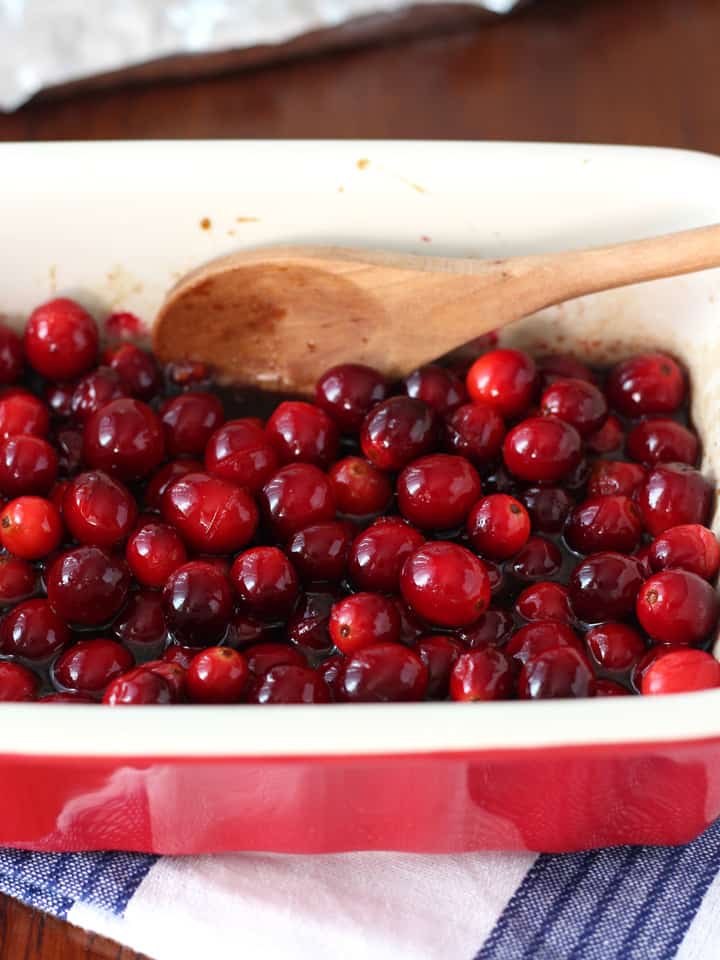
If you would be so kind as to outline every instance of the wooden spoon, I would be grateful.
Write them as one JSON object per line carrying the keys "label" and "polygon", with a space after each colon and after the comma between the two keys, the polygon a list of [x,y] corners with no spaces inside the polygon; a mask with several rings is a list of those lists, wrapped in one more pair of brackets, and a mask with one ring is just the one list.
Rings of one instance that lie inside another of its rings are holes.
{"label": "wooden spoon", "polygon": [[368,363],[394,379],[478,336],[548,306],[585,294],[720,266],[720,224],[669,235],[583,251],[489,260],[455,259],[326,247],[272,247],[234,254],[210,263],[187,275],[171,290],[159,312],[154,329],[154,349],[162,361],[194,360],[208,362],[220,380],[294,392],[310,392],[321,372],[342,362]]}

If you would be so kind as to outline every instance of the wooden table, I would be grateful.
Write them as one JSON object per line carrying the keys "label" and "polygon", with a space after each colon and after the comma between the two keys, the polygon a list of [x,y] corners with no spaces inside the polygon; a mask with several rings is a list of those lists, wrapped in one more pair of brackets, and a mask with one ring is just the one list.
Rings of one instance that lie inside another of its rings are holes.
{"label": "wooden table", "polygon": [[[12,115],[0,115],[0,140],[84,139],[174,137],[319,137],[562,140],[665,145],[720,152],[720,101],[717,96],[717,51],[720,38],[720,4],[715,0],[542,0],[511,18],[383,44],[290,59],[264,68],[248,69],[185,82],[163,81],[40,99]],[[140,956],[0,896],[0,960],[71,960],[105,958],[129,960]]]}

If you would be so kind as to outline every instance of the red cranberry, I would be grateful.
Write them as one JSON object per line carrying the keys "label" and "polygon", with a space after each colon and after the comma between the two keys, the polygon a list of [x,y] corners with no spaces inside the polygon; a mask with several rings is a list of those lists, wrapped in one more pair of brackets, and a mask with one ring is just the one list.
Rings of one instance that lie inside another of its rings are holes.
{"label": "red cranberry", "polygon": [[554,483],[571,472],[581,461],[581,437],[572,425],[554,417],[531,417],[521,422],[508,433],[503,444],[503,454],[506,467],[515,476],[528,482]]}
{"label": "red cranberry", "polygon": [[329,657],[321,663],[317,669],[318,673],[322,678],[331,695],[331,699],[336,700],[341,699],[340,692],[340,685],[343,671],[346,659],[343,655],[340,654]]}
{"label": "red cranberry", "polygon": [[609,454],[618,451],[622,444],[624,434],[622,425],[620,421],[615,415],[611,414],[606,420],[603,426],[595,433],[586,438],[586,445],[588,450],[596,454]]}
{"label": "red cranberry", "polygon": [[522,500],[529,514],[533,530],[538,533],[547,534],[559,533],[562,529],[573,502],[568,493],[560,487],[529,487],[522,493]]}
{"label": "red cranberry", "polygon": [[110,639],[99,638],[90,640],[79,641],[61,653],[53,665],[52,672],[54,683],[62,689],[79,693],[86,696],[100,697],[110,682],[130,669],[134,663],[132,653],[120,644]]}
{"label": "red cranberry", "polygon": [[203,456],[208,440],[221,425],[225,418],[222,404],[219,398],[214,394],[203,392],[186,392],[166,401],[161,408],[160,415],[167,454],[174,457],[186,455],[191,456]]}
{"label": "red cranberry", "polygon": [[628,359],[615,366],[611,372],[607,385],[607,395],[612,406],[623,415],[630,417],[638,417],[643,415],[674,412],[681,406],[685,398],[686,388],[684,373],[677,363],[669,356],[662,354],[643,354]]}
{"label": "red cranberry", "polygon": [[649,561],[654,572],[669,568],[678,568],[690,571],[709,581],[714,581],[720,567],[720,548],[717,539],[711,530],[698,524],[688,524],[669,528],[656,539],[649,548]]}
{"label": "red cranberry", "polygon": [[337,426],[324,410],[312,404],[299,401],[287,401],[280,404],[269,418],[266,429],[267,436],[273,445],[282,463],[301,462],[310,463],[322,468],[327,468],[337,457],[339,438]]}
{"label": "red cranberry", "polygon": [[570,646],[564,646],[547,650],[530,659],[522,667],[518,682],[518,694],[521,699],[573,698],[593,696],[595,692],[595,682],[590,668],[582,653]]}
{"label": "red cranberry", "polygon": [[24,363],[24,354],[22,341],[19,335],[5,324],[0,322],[0,385],[8,385],[17,382],[22,375]]}
{"label": "red cranberry", "polygon": [[514,418],[523,414],[533,401],[537,385],[537,374],[535,364],[532,358],[524,352],[511,349],[499,349],[490,352],[476,360],[467,375],[467,389],[472,399],[484,401],[494,406],[503,417]]}
{"label": "red cranberry", "polygon": [[635,600],[643,580],[641,569],[635,558],[612,552],[601,552],[587,557],[576,566],[571,575],[569,583],[570,596],[575,616],[586,622],[597,622],[609,619],[621,619],[628,616],[634,611]]}
{"label": "red cranberry", "polygon": [[597,432],[602,426],[608,414],[607,403],[603,394],[595,385],[582,379],[564,379],[556,382],[546,388],[542,395],[540,403],[542,413],[547,416],[551,415],[570,423],[583,438]]}
{"label": "red cranberry", "polygon": [[160,653],[167,639],[167,631],[164,616],[162,598],[160,594],[153,591],[141,591],[132,594],[118,618],[114,621],[112,629],[114,637],[144,658],[150,653]]}
{"label": "red cranberry", "polygon": [[60,420],[64,420],[70,417],[72,413],[72,399],[75,389],[75,383],[50,383],[46,385],[43,392],[43,396],[46,404],[49,408],[52,416]]}
{"label": "red cranberry", "polygon": [[306,594],[299,603],[287,626],[287,637],[288,641],[305,653],[316,655],[330,653],[334,646],[329,631],[330,613],[336,598],[333,594],[324,592],[312,592]]}
{"label": "red cranberry", "polygon": [[642,636],[632,627],[622,623],[612,622],[607,622],[591,628],[587,633],[585,638],[588,649],[598,665],[609,671],[624,671],[630,669],[645,652],[646,646]]}
{"label": "red cranberry", "polygon": [[699,441],[694,433],[682,425],[670,419],[652,418],[640,423],[632,429],[628,435],[626,445],[629,456],[649,466],[653,466],[661,462],[682,462],[692,465],[697,463],[699,451]]}
{"label": "red cranberry", "polygon": [[716,624],[720,607],[720,602],[714,590],[705,580],[693,573],[683,570],[666,570],[651,577],[642,586],[637,597],[636,612],[641,625],[652,638],[659,642],[673,644],[692,644],[705,638]]}
{"label": "red cranberry", "polygon": [[446,443],[451,452],[465,457],[477,466],[483,467],[493,462],[500,454],[505,433],[505,423],[495,407],[487,403],[476,401],[459,407],[448,416],[445,427]]}
{"label": "red cranberry", "polygon": [[293,566],[285,553],[276,547],[268,546],[253,547],[238,555],[233,562],[230,574],[231,580],[240,599],[242,608],[248,612],[265,618],[284,619],[292,610],[298,597],[299,587],[297,575]]}
{"label": "red cranberry", "polygon": [[361,457],[349,456],[335,463],[329,471],[329,476],[337,508],[340,513],[356,516],[366,516],[379,513],[386,509],[392,498],[392,484],[388,476]]}
{"label": "red cranberry", "polygon": [[420,546],[405,562],[400,577],[401,592],[406,602],[421,616],[431,623],[449,627],[460,627],[475,622],[490,604],[490,586],[487,572],[482,562],[465,548],[451,542],[437,541]]}
{"label": "red cranberry", "polygon": [[335,421],[344,433],[358,433],[365,417],[372,408],[386,399],[389,393],[388,383],[380,372],[370,367],[359,364],[343,364],[330,369],[321,377],[316,386],[316,401]]}
{"label": "red cranberry", "polygon": [[205,450],[205,465],[207,472],[246,488],[251,494],[258,494],[280,464],[280,460],[263,427],[249,418],[228,421],[212,434],[207,443]]}
{"label": "red cranberry", "polygon": [[181,538],[173,527],[165,524],[150,522],[135,530],[128,541],[126,549],[126,559],[131,571],[141,585],[159,590],[163,587],[172,573],[187,561],[187,553]]}
{"label": "red cranberry", "polygon": [[458,658],[452,670],[449,686],[451,699],[455,701],[485,701],[507,699],[511,696],[513,685],[513,673],[511,661],[501,650],[493,647],[465,652]]}
{"label": "red cranberry", "polygon": [[687,649],[680,649],[668,652],[651,663],[645,671],[641,683],[641,694],[649,695],[689,692],[720,687],[720,663],[710,654],[701,650]]}
{"label": "red cranberry", "polygon": [[437,431],[435,415],[431,408],[421,400],[397,395],[378,405],[368,414],[363,423],[360,439],[363,455],[379,469],[390,471],[399,471],[411,461],[432,451],[436,447]]}
{"label": "red cranberry", "polygon": [[215,646],[204,649],[193,658],[187,670],[186,686],[189,699],[194,703],[205,703],[218,704],[239,702],[243,695],[249,673],[247,661],[243,654],[231,648]]}
{"label": "red cranberry", "polygon": [[633,690],[637,693],[641,692],[642,679],[649,668],[656,660],[664,656],[669,652],[678,649],[683,649],[671,645],[663,644],[654,644],[648,648],[641,658],[636,662],[632,668],[630,678]]}
{"label": "red cranberry", "polygon": [[269,670],[254,686],[248,698],[248,702],[262,704],[293,704],[326,703],[330,702],[330,694],[322,676],[311,668],[292,665],[279,665]]}
{"label": "red cranberry", "polygon": [[569,625],[552,621],[538,621],[530,623],[516,631],[507,644],[505,648],[507,655],[524,664],[536,656],[548,650],[561,646],[569,646],[581,651],[582,647],[576,634]]}
{"label": "red cranberry", "polygon": [[54,611],[71,624],[90,626],[106,623],[113,619],[126,600],[130,582],[129,571],[123,561],[94,546],[82,546],[64,553],[51,564],[47,574],[47,594]]}
{"label": "red cranberry", "polygon": [[264,509],[274,534],[279,540],[286,541],[295,533],[309,525],[335,518],[335,505],[330,482],[326,474],[312,464],[290,464],[279,469],[263,487],[262,498]]}
{"label": "red cranberry", "polygon": [[431,635],[422,638],[417,644],[416,652],[428,669],[428,677],[427,696],[432,699],[446,699],[449,694],[450,677],[454,665],[458,658],[463,652],[462,644],[447,635]]}
{"label": "red cranberry", "polygon": [[146,331],[143,321],[136,315],[128,311],[114,312],[107,316],[104,322],[104,327],[106,335],[110,338],[116,338],[125,339],[142,336]]}
{"label": "red cranberry", "polygon": [[83,456],[89,466],[115,474],[124,480],[136,480],[151,474],[164,458],[163,436],[160,422],[156,414],[145,404],[132,398],[122,398],[112,401],[90,416],[86,422],[83,440]]}
{"label": "red cranberry", "polygon": [[547,386],[561,379],[571,379],[585,381],[592,383],[594,379],[591,370],[584,364],[571,355],[563,354],[554,354],[541,357],[537,361],[537,365],[544,383]]}
{"label": "red cranberry", "polygon": [[634,501],[627,496],[598,496],[586,500],[575,508],[569,517],[565,530],[565,536],[568,544],[576,552],[586,554],[606,550],[631,553],[638,545],[642,536],[642,526],[638,509]]}
{"label": "red cranberry", "polygon": [[457,527],[464,522],[471,507],[481,495],[481,484],[476,470],[465,458],[442,454],[435,454],[414,461],[404,468],[397,481],[398,507],[405,518],[422,529],[448,529]]}
{"label": "red cranberry", "polygon": [[379,518],[355,539],[351,549],[348,565],[350,575],[355,585],[362,590],[391,593],[399,591],[400,574],[405,560],[426,541],[424,537],[418,530],[399,518]]}
{"label": "red cranberry", "polygon": [[186,671],[193,658],[197,653],[197,648],[174,643],[168,645],[163,653],[163,661],[179,666],[181,669]]}
{"label": "red cranberry", "polygon": [[5,549],[16,556],[26,560],[36,560],[47,556],[58,548],[62,538],[63,530],[60,513],[55,505],[47,499],[31,496],[24,496],[13,500],[5,506],[0,515],[0,541]]}
{"label": "red cranberry", "polygon": [[48,432],[50,423],[48,410],[44,403],[35,396],[25,391],[13,390],[0,398],[0,439],[21,435],[30,435],[44,438]]}
{"label": "red cranberry", "polygon": [[561,584],[545,581],[541,581],[525,588],[518,597],[515,606],[516,613],[527,621],[553,621],[569,624],[574,623],[574,617],[571,606],[568,588]]}
{"label": "red cranberry", "polygon": [[467,394],[464,384],[448,369],[436,364],[427,364],[417,369],[407,376],[403,382],[403,388],[408,396],[422,400],[426,403],[441,416],[445,416],[467,400]]}
{"label": "red cranberry", "polygon": [[250,673],[259,677],[263,676],[270,670],[277,666],[291,665],[303,667],[307,667],[307,661],[299,650],[285,643],[267,642],[247,647],[243,652],[247,660]]}
{"label": "red cranberry", "polygon": [[20,664],[9,661],[0,661],[0,702],[18,702],[36,700],[39,683],[37,676],[28,668]]}
{"label": "red cranberry", "polygon": [[530,518],[526,509],[518,500],[506,494],[492,494],[477,502],[467,518],[467,530],[471,544],[478,553],[495,560],[504,560],[516,554],[527,543],[531,530]]}
{"label": "red cranberry", "polygon": [[103,361],[115,371],[119,378],[125,392],[131,396],[147,402],[156,396],[160,388],[160,374],[157,364],[153,355],[133,344],[125,342],[108,348],[103,355]]}
{"label": "red cranberry", "polygon": [[98,330],[95,321],[80,305],[67,298],[57,298],[35,309],[28,320],[24,338],[25,353],[31,366],[44,377],[55,380],[71,379],[82,374],[94,364],[98,350]]}
{"label": "red cranberry", "polygon": [[219,478],[202,473],[194,473],[180,478],[167,489],[162,499],[161,508],[163,519],[176,528],[188,545],[194,550],[212,554],[224,554],[236,552],[244,547],[254,536],[258,522],[258,511],[253,499],[245,490]]}
{"label": "red cranberry", "polygon": [[614,696],[626,696],[631,695],[631,691],[615,681],[606,679],[599,679],[595,681],[595,697]]}
{"label": "red cranberry", "polygon": [[459,639],[468,647],[472,649],[490,646],[503,646],[509,639],[515,627],[512,615],[506,610],[490,607],[475,623],[470,626],[458,631]]}
{"label": "red cranberry", "polygon": [[428,669],[417,653],[400,644],[380,643],[357,651],[352,657],[348,658],[339,683],[339,695],[342,700],[356,702],[418,701],[424,698],[428,685]]}
{"label": "red cranberry", "polygon": [[30,600],[16,606],[5,618],[0,626],[0,653],[7,655],[12,655],[34,660],[43,660],[56,653],[69,643],[70,633],[64,621],[53,612],[47,600]]}
{"label": "red cranberry", "polygon": [[189,459],[172,461],[160,467],[158,471],[153,474],[148,483],[145,493],[144,501],[147,509],[160,511],[163,496],[168,488],[177,480],[190,473],[203,473],[203,464],[198,461]]}
{"label": "red cranberry", "polygon": [[83,456],[83,435],[80,431],[68,429],[59,431],[56,436],[56,444],[60,455],[58,465],[60,474],[71,475],[77,472],[80,468]]}
{"label": "red cranberry", "polygon": [[149,705],[162,705],[172,703],[174,698],[173,691],[168,681],[160,674],[143,666],[122,675],[109,684],[103,697],[103,703],[112,706]]}
{"label": "red cranberry", "polygon": [[34,568],[25,560],[11,556],[0,556],[0,609],[11,606],[32,596],[37,591],[37,574]]}
{"label": "red cranberry", "polygon": [[305,527],[290,539],[287,550],[301,578],[306,582],[338,582],[345,576],[348,558],[353,541],[354,527],[346,521],[326,521]]}
{"label": "red cranberry", "polygon": [[400,637],[400,618],[393,601],[378,594],[368,593],[358,593],[345,598],[334,605],[331,612],[329,625],[330,635],[336,647],[347,655],[351,655],[361,648],[380,643],[397,643]]}
{"label": "red cranberry", "polygon": [[587,491],[589,497],[611,496],[618,495],[629,497],[635,497],[647,480],[647,471],[638,464],[620,461],[597,460],[592,466]]}
{"label": "red cranberry", "polygon": [[550,541],[538,536],[531,536],[523,547],[515,554],[510,564],[510,571],[516,579],[522,582],[529,582],[546,580],[554,576],[559,572],[562,565],[562,555],[558,547]]}
{"label": "red cranberry", "polygon": [[700,472],[683,463],[657,465],[649,474],[645,486],[641,489],[638,500],[642,518],[646,530],[655,537],[671,527],[686,524],[705,524],[709,518],[713,494],[712,485]]}
{"label": "red cranberry", "polygon": [[132,495],[124,485],[101,471],[81,473],[69,482],[63,500],[63,517],[69,531],[76,540],[83,544],[111,547],[126,539],[133,528],[137,518],[137,506]]}
{"label": "red cranberry", "polygon": [[99,367],[82,377],[76,386],[71,399],[71,412],[78,422],[84,423],[90,415],[94,413],[111,401],[126,396],[125,392],[117,373],[109,367]]}
{"label": "red cranberry", "polygon": [[53,447],[42,438],[30,435],[18,435],[0,442],[0,493],[10,498],[30,494],[44,496],[48,494],[56,480],[58,469],[58,457]]}
{"label": "red cranberry", "polygon": [[175,638],[188,645],[197,646],[209,646],[222,637],[231,615],[233,607],[232,588],[226,575],[210,564],[202,561],[192,561],[176,569],[168,580],[163,592],[163,608],[166,621]]}

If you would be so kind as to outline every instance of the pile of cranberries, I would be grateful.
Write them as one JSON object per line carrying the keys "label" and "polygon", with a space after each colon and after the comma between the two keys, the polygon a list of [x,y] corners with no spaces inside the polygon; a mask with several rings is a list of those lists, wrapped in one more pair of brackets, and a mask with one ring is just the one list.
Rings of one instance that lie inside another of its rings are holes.
{"label": "pile of cranberries", "polygon": [[252,399],[215,390],[201,364],[158,366],[152,355],[125,341],[100,351],[97,325],[80,304],[58,298],[34,310],[22,337],[0,324],[0,700],[111,704],[214,703],[292,703],[523,699],[667,693],[720,686],[720,665],[709,651],[720,609],[712,583],[720,565],[720,547],[707,525],[713,504],[713,487],[698,470],[699,442],[687,423],[687,377],[674,359],[661,353],[635,356],[602,373],[564,355],[534,359],[518,350],[496,349],[468,364],[427,365],[395,385],[370,367],[350,363],[330,369],[317,383],[314,402],[278,398],[266,421],[250,414],[227,419],[232,409],[252,412]]}

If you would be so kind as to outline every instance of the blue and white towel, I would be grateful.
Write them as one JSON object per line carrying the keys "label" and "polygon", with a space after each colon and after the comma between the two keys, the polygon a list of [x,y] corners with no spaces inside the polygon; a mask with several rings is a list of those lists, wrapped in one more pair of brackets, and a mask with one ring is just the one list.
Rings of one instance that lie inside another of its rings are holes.
{"label": "blue and white towel", "polygon": [[25,902],[161,960],[193,960],[264,956],[276,960],[436,960],[672,960],[717,960],[720,956],[720,821],[686,847],[618,848],[564,855],[489,853],[446,856],[428,856],[387,853],[355,853],[309,857],[252,853],[180,858],[118,853],[40,854],[10,850],[0,851],[0,889]]}

